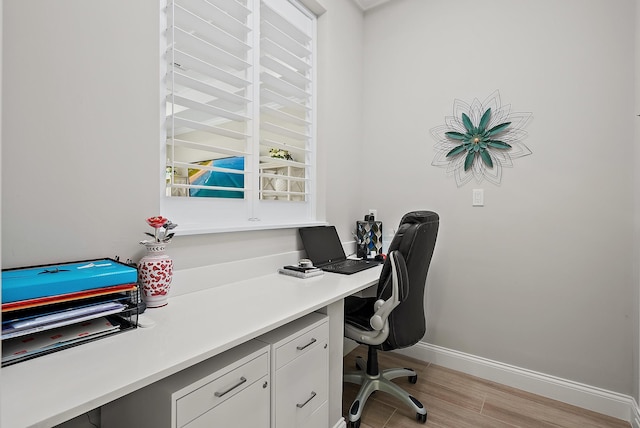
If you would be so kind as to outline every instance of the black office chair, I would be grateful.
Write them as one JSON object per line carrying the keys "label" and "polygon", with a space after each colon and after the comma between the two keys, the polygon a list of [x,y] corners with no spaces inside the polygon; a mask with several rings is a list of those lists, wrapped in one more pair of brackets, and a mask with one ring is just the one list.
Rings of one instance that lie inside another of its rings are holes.
{"label": "black office chair", "polygon": [[406,375],[411,383],[417,383],[417,374],[413,369],[399,368],[380,371],[378,365],[377,350],[386,351],[407,347],[415,344],[424,337],[426,330],[426,323],[424,311],[424,291],[427,274],[434,250],[439,226],[439,215],[429,211],[414,211],[403,216],[398,229],[389,247],[388,255],[382,270],[377,289],[377,297],[361,298],[350,296],[345,301],[345,336],[369,347],[366,365],[361,357],[356,358],[357,371],[344,373],[344,381],[361,385],[360,389],[349,410],[348,423],[349,428],[358,428],[364,405],[371,394],[377,390],[384,391],[398,398],[416,412],[416,420],[425,424],[427,417],[427,411],[417,399],[390,380]]}

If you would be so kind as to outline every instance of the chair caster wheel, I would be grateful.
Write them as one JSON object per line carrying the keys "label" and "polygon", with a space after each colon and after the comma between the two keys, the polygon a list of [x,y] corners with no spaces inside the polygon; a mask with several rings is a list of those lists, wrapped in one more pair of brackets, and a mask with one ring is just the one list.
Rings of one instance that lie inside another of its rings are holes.
{"label": "chair caster wheel", "polygon": [[359,428],[360,426],[361,420],[359,419],[356,421],[349,421],[348,424],[348,428]]}
{"label": "chair caster wheel", "polygon": [[427,414],[424,414],[416,413],[416,420],[421,423],[426,423],[427,418]]}
{"label": "chair caster wheel", "polygon": [[[416,375],[410,376],[408,376],[408,381],[412,384],[416,384],[417,382],[417,373]],[[413,371],[413,369],[405,367],[405,370],[412,371]]]}

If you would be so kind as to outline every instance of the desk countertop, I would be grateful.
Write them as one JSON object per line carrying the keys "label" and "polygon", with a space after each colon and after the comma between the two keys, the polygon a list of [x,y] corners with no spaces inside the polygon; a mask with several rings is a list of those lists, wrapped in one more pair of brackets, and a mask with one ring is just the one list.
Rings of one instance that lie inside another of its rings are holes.
{"label": "desk countertop", "polygon": [[[327,274],[317,277],[302,279],[273,274],[227,284],[170,298],[168,306],[147,310],[144,316],[156,322],[153,327],[136,329],[0,369],[0,427],[48,427],[66,421],[222,352],[370,286],[378,280],[381,266],[352,275]],[[178,282],[171,287],[181,287]]]}

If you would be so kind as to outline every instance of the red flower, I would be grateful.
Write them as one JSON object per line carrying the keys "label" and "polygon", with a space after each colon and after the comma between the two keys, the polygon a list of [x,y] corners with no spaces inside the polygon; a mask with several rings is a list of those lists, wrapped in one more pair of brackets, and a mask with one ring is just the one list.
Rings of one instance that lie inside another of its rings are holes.
{"label": "red flower", "polygon": [[[146,222],[154,229],[153,233],[145,232],[145,235],[151,236],[154,240],[150,242],[161,243],[168,243],[175,234],[169,231],[176,228],[178,225],[172,222],[166,218],[162,216],[155,216],[146,219]],[[140,244],[149,244],[149,241],[140,241]],[[165,229],[162,232],[161,229]]]}
{"label": "red flower", "polygon": [[148,224],[152,227],[156,229],[158,229],[164,226],[168,221],[168,219],[161,216],[154,216],[156,217],[151,217],[147,219],[146,220]]}

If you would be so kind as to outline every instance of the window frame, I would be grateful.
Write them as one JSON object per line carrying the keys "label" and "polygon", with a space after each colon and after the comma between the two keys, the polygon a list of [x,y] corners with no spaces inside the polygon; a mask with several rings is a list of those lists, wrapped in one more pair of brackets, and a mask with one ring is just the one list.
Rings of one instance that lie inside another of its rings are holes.
{"label": "window frame", "polygon": [[166,55],[169,41],[167,34],[169,28],[167,8],[171,6],[174,0],[161,0],[162,9],[160,30],[161,34],[160,90],[161,108],[160,169],[158,180],[160,187],[160,212],[164,216],[179,224],[182,235],[252,230],[293,228],[324,223],[317,220],[317,74],[317,18],[318,4],[315,0],[311,0],[311,9],[305,5],[310,0],[283,0],[293,5],[311,21],[312,29],[310,45],[312,52],[311,56],[310,111],[308,118],[310,122],[306,161],[308,165],[306,172],[306,201],[265,200],[260,198],[260,129],[260,74],[261,70],[260,57],[260,9],[262,0],[247,0],[246,5],[252,10],[250,37],[251,41],[252,96],[249,111],[252,154],[245,157],[246,169],[245,180],[252,180],[250,185],[245,184],[245,197],[241,199],[184,197],[166,196],[165,175],[167,160],[167,118],[165,101],[168,93],[166,80],[168,64]]}

